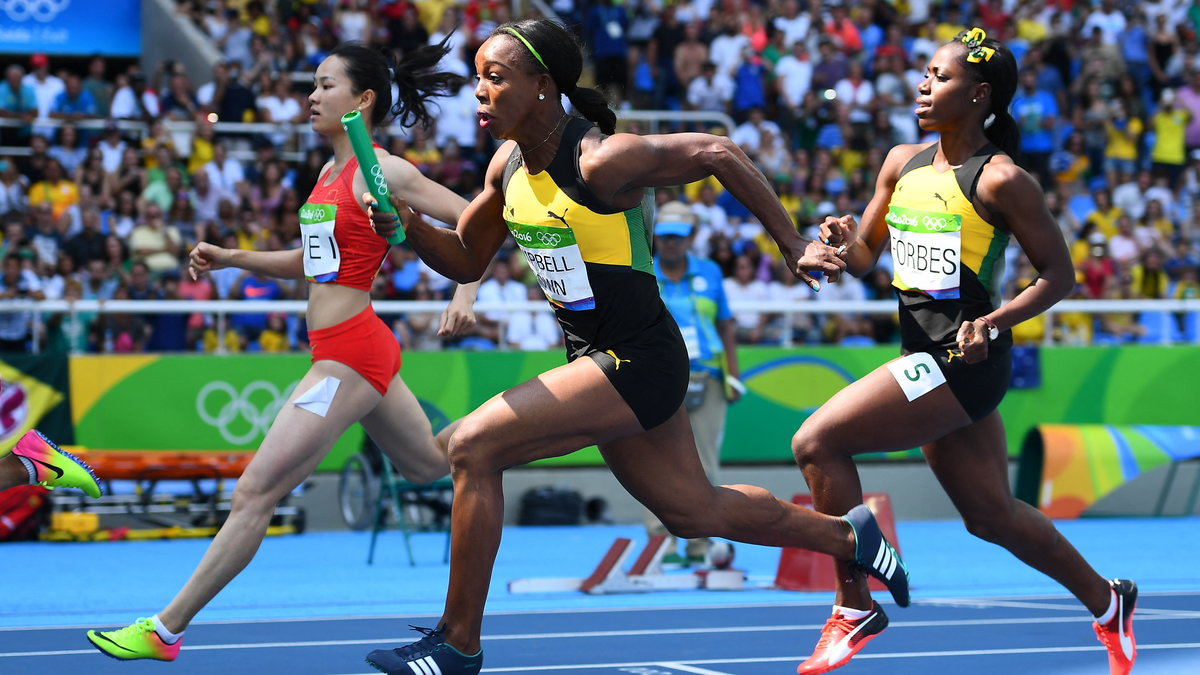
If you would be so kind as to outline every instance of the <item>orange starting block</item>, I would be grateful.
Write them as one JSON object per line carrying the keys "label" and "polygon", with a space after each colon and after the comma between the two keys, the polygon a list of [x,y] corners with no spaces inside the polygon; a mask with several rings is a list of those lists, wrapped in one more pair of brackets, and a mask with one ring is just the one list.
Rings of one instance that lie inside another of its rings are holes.
{"label": "orange starting block", "polygon": [[627,572],[624,564],[634,552],[633,543],[629,538],[617,538],[590,575],[585,578],[529,578],[510,581],[508,587],[509,593],[531,593],[581,591],[592,595],[673,590],[740,590],[744,588],[746,575],[743,571],[734,569],[702,569],[690,573],[664,574],[661,562],[670,542],[666,535],[653,535]]}
{"label": "orange starting block", "polygon": [[[832,556],[804,549],[784,548],[781,554],[774,585],[780,589],[798,591],[831,591],[836,589],[835,565]],[[864,496],[864,502],[871,509],[885,536],[899,552],[900,547],[895,528],[895,518],[888,493],[869,493]],[[811,494],[795,494],[792,503],[812,508]],[[873,578],[869,578],[869,589],[886,592],[886,586]]]}

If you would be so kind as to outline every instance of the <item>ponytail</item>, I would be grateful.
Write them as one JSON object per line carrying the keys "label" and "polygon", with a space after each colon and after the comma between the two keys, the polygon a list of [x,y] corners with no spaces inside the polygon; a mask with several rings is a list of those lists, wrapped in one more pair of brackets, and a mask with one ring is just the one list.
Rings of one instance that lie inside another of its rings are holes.
{"label": "ponytail", "polygon": [[[376,92],[370,118],[372,126],[379,126],[391,113],[405,126],[429,125],[434,119],[427,109],[430,98],[447,94],[464,80],[453,73],[434,71],[435,67],[449,51],[448,35],[438,45],[424,45],[405,54],[397,62],[382,52],[355,42],[343,43],[332,50],[330,55],[342,59],[352,90],[356,95],[368,90]],[[392,82],[398,86],[398,100],[392,105]]]}
{"label": "ponytail", "polygon": [[596,123],[602,133],[606,135],[615,134],[616,114],[609,106],[606,98],[598,89],[577,86],[566,96],[579,113],[588,120]]}
{"label": "ponytail", "polygon": [[[449,94],[464,82],[464,78],[452,73],[434,69],[450,51],[449,42],[454,33],[449,33],[437,45],[423,45],[402,55],[393,67],[395,84],[398,90],[397,101],[390,111],[402,126],[430,126],[435,119],[428,110],[428,99]],[[374,116],[382,117],[378,106]]]}
{"label": "ponytail", "polygon": [[1020,129],[1017,123],[1008,110],[1007,106],[999,111],[993,111],[994,118],[991,124],[985,124],[985,136],[990,142],[1015,160],[1019,159],[1020,139]]}

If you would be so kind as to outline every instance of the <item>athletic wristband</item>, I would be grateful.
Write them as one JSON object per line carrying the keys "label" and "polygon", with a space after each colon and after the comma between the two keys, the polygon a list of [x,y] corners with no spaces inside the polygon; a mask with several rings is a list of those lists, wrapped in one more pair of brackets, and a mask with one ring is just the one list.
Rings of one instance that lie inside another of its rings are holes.
{"label": "athletic wristband", "polygon": [[732,389],[738,392],[739,395],[743,395],[747,392],[747,388],[743,382],[737,378],[731,375],[725,375],[725,383]]}

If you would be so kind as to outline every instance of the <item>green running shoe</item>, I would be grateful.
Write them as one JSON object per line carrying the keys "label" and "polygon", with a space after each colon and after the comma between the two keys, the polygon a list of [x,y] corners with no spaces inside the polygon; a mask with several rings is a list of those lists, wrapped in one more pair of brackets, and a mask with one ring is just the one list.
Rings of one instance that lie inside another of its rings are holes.
{"label": "green running shoe", "polygon": [[174,661],[181,647],[182,638],[171,644],[164,643],[156,631],[153,620],[149,618],[139,618],[134,624],[114,631],[106,631],[88,630],[87,639],[99,650],[109,656],[119,660],[153,659],[163,661]]}
{"label": "green running shoe", "polygon": [[25,433],[13,449],[12,453],[26,459],[33,465],[36,472],[36,483],[50,489],[57,487],[79,488],[92,498],[101,496],[101,490],[97,478],[91,468],[76,456],[59,448],[56,444],[39,431],[31,430]]}

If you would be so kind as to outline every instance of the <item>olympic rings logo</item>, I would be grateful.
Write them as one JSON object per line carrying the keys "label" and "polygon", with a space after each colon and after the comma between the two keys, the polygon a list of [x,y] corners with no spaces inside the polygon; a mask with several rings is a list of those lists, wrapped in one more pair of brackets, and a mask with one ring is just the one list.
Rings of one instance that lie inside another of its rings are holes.
{"label": "olympic rings logo", "polygon": [[949,218],[941,217],[935,217],[926,215],[921,217],[921,223],[930,230],[939,231],[945,230],[953,225]]}
{"label": "olympic rings logo", "polygon": [[232,445],[245,445],[265,435],[279,411],[283,406],[298,382],[294,382],[281,391],[272,383],[260,379],[251,382],[241,391],[225,381],[211,381],[199,390],[196,400],[197,414],[203,422],[217,429],[224,440]]}
{"label": "olympic rings logo", "polygon": [[379,195],[388,195],[388,189],[387,180],[380,166],[377,164],[370,168],[372,182],[376,185]]}
{"label": "olympic rings logo", "polygon": [[54,20],[58,15],[67,9],[71,0],[0,0],[0,6],[12,21],[21,22],[31,19],[44,23]]}
{"label": "olympic rings logo", "polygon": [[561,235],[557,233],[538,232],[537,237],[543,245],[551,247],[557,247],[561,240]]}

